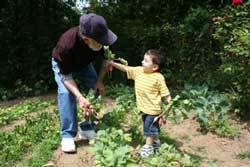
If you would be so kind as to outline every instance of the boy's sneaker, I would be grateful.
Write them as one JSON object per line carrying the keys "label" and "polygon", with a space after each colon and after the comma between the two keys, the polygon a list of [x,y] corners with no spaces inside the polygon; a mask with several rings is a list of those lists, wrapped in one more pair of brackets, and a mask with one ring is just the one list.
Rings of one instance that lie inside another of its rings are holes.
{"label": "boy's sneaker", "polygon": [[61,148],[63,152],[70,153],[76,152],[76,147],[74,141],[74,139],[72,138],[62,138],[61,144]]}
{"label": "boy's sneaker", "polygon": [[158,139],[159,140],[154,140],[153,145],[154,150],[155,154],[157,151],[158,153],[161,145],[161,144],[160,140]]}
{"label": "boy's sneaker", "polygon": [[154,149],[153,146],[145,144],[140,150],[139,153],[142,158],[145,158],[154,153]]}

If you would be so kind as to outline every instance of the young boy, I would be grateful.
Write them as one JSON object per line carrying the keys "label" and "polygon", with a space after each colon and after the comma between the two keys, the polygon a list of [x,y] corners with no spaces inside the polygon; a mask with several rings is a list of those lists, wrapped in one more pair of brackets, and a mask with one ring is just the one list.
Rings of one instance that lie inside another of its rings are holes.
{"label": "young boy", "polygon": [[159,141],[160,127],[158,121],[160,116],[158,116],[162,113],[161,106],[161,102],[168,103],[172,100],[168,89],[165,83],[165,79],[161,73],[159,73],[160,67],[162,63],[162,58],[158,50],[149,49],[145,54],[142,62],[142,66],[134,67],[126,66],[118,63],[112,62],[114,61],[109,62],[112,66],[122,71],[127,73],[128,79],[134,79],[135,83],[136,102],[138,110],[141,114],[143,122],[144,135],[146,138],[146,144],[140,149],[139,154],[143,157],[147,157],[155,152],[160,146],[160,139]]}

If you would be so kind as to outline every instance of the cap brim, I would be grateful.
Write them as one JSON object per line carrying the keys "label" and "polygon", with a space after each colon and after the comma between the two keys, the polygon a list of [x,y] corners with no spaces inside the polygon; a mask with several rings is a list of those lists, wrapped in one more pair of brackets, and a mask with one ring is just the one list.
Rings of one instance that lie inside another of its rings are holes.
{"label": "cap brim", "polygon": [[113,44],[117,39],[117,37],[109,28],[108,31],[106,35],[99,39],[98,40],[99,43],[103,45],[108,45],[108,46]]}

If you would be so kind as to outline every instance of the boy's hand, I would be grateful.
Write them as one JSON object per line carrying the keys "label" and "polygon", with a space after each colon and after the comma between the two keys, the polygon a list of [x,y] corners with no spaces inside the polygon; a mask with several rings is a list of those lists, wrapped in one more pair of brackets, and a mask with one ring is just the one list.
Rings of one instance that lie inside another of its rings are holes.
{"label": "boy's hand", "polygon": [[129,66],[121,64],[122,63],[117,63],[111,60],[107,60],[106,64],[108,71],[112,71],[112,67],[113,67],[124,72],[127,72],[127,70]]}
{"label": "boy's hand", "polygon": [[162,117],[160,117],[159,122],[160,127],[161,126],[166,124],[166,119]]}
{"label": "boy's hand", "polygon": [[167,124],[166,123],[166,119],[165,119],[161,116],[157,116],[156,118],[155,116],[153,123],[158,122],[160,126]]}

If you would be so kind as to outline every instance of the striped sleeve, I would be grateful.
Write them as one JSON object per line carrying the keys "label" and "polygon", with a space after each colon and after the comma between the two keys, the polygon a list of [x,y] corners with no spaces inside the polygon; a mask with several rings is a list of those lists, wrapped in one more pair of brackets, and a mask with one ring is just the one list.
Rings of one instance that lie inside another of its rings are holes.
{"label": "striped sleeve", "polygon": [[136,75],[138,72],[140,68],[138,67],[128,67],[127,70],[127,78],[130,79],[135,80],[136,76]]}
{"label": "striped sleeve", "polygon": [[158,82],[158,86],[160,93],[161,97],[164,97],[170,95],[169,89],[167,88],[164,77],[162,75],[160,78],[159,76]]}

